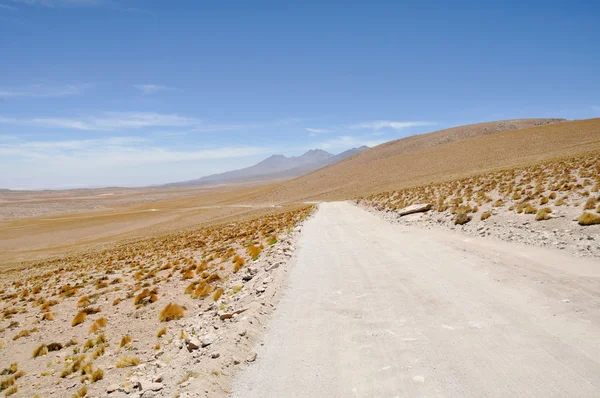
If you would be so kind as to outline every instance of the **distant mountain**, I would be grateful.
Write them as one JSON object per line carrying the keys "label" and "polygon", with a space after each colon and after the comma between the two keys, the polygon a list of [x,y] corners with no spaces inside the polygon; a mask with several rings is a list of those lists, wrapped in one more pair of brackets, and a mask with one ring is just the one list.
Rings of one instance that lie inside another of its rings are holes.
{"label": "distant mountain", "polygon": [[245,168],[207,176],[197,179],[187,181],[172,183],[164,185],[166,187],[177,187],[207,185],[221,184],[272,179],[287,179],[297,177],[309,173],[318,169],[337,162],[345,158],[369,148],[365,146],[354,148],[335,155],[323,150],[317,149],[310,150],[300,156],[294,157],[289,157],[277,154],[273,155],[258,163],[252,166]]}

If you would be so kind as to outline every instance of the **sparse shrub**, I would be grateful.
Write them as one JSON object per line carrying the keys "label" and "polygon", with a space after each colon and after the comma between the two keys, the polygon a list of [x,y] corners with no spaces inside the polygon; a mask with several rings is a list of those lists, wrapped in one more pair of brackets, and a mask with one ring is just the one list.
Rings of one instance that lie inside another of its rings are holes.
{"label": "sparse shrub", "polygon": [[54,315],[52,313],[48,312],[46,313],[44,313],[42,317],[42,320],[47,321],[53,321],[54,319]]}
{"label": "sparse shrub", "polygon": [[88,390],[86,386],[85,386],[81,388],[77,393],[73,395],[73,398],[82,398],[86,396],[88,392]]}
{"label": "sparse shrub", "polygon": [[530,204],[527,204],[523,211],[524,211],[525,214],[535,214],[537,213],[537,209]]}
{"label": "sparse shrub", "polygon": [[15,377],[13,376],[10,377],[5,379],[1,381],[0,382],[0,391],[3,391],[7,389],[15,384]]}
{"label": "sparse shrub", "polygon": [[159,338],[166,334],[167,333],[167,329],[166,327],[161,329],[157,332],[157,338]]}
{"label": "sparse shrub", "polygon": [[74,318],[71,323],[72,327],[74,327],[84,322],[86,318],[87,315],[85,311],[80,311]]}
{"label": "sparse shrub", "polygon": [[16,363],[12,363],[9,367],[2,370],[2,372],[0,372],[0,375],[11,375],[17,372],[18,368],[18,364]]}
{"label": "sparse shrub", "polygon": [[44,344],[42,344],[33,351],[33,358],[40,357],[38,356],[43,356],[48,354],[48,347]]}
{"label": "sparse shrub", "polygon": [[245,259],[239,256],[235,256],[234,259],[234,267],[233,272],[236,273],[238,272],[245,263]]}
{"label": "sparse shrub", "polygon": [[500,207],[504,206],[504,202],[500,199],[499,199],[491,205],[494,207]]}
{"label": "sparse shrub", "polygon": [[215,292],[213,296],[213,300],[216,301],[220,298],[224,290],[223,288],[219,287]]}
{"label": "sparse shrub", "polygon": [[11,396],[18,392],[18,386],[14,385],[5,392],[5,395],[6,397]]}
{"label": "sparse shrub", "polygon": [[488,219],[490,216],[491,218],[492,213],[488,211],[489,212],[485,212],[481,214],[481,218],[480,218],[482,221]]}
{"label": "sparse shrub", "polygon": [[105,347],[104,345],[100,345],[92,354],[92,359],[96,359],[104,355],[105,351]]}
{"label": "sparse shrub", "polygon": [[15,341],[19,339],[19,338],[26,337],[30,336],[30,331],[28,330],[23,330],[18,333],[18,334],[13,337],[13,341]]}
{"label": "sparse shrub", "polygon": [[600,224],[600,216],[592,213],[586,212],[585,212],[579,217],[578,221],[579,225],[586,226]]}
{"label": "sparse shrub", "polygon": [[543,208],[545,209],[539,209],[536,214],[535,220],[538,221],[548,220],[551,219],[550,212],[551,214],[551,209],[547,208]]}
{"label": "sparse shrub", "polygon": [[89,332],[90,334],[95,333],[106,326],[107,324],[107,319],[105,318],[100,318],[99,320],[98,318],[95,322],[94,321],[90,327]]}
{"label": "sparse shrub", "polygon": [[115,306],[117,305],[122,301],[124,300],[121,298],[117,298],[113,301],[112,305]]}
{"label": "sparse shrub", "polygon": [[120,347],[123,347],[128,344],[132,341],[132,338],[130,336],[126,335],[127,336],[123,336],[120,343]]}
{"label": "sparse shrub", "polygon": [[117,362],[115,366],[118,368],[123,368],[127,367],[136,366],[140,363],[140,359],[136,357],[121,357]]}
{"label": "sparse shrub", "polygon": [[584,206],[584,210],[591,210],[595,209],[596,205],[597,199],[593,197],[590,197],[586,202]]}
{"label": "sparse shrub", "polygon": [[96,369],[92,374],[91,380],[93,384],[94,383],[104,378],[104,371],[101,369]]}
{"label": "sparse shrub", "polygon": [[168,322],[172,320],[177,320],[183,317],[185,312],[183,307],[173,303],[169,303],[159,314],[159,320],[162,322]]}
{"label": "sparse shrub", "polygon": [[463,225],[471,221],[472,217],[466,213],[458,213],[457,216],[455,220],[455,224],[458,225]]}
{"label": "sparse shrub", "polygon": [[88,296],[83,296],[78,300],[77,305],[78,308],[83,308],[88,306],[92,303],[91,302]]}
{"label": "sparse shrub", "polygon": [[60,343],[55,342],[47,345],[48,352],[59,351],[63,349],[63,345]]}

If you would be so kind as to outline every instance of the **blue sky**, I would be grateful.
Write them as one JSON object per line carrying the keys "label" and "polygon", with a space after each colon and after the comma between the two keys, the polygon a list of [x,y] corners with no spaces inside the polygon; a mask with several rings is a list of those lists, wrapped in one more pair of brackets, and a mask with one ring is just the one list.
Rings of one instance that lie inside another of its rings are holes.
{"label": "blue sky", "polygon": [[400,137],[467,123],[522,117],[561,117],[579,119],[600,116],[600,6],[597,2],[537,1],[437,1],[286,1],[0,0],[0,187],[33,189],[103,186],[137,186],[190,179],[252,164],[274,153],[297,155],[313,147],[336,153],[361,144],[372,145]]}

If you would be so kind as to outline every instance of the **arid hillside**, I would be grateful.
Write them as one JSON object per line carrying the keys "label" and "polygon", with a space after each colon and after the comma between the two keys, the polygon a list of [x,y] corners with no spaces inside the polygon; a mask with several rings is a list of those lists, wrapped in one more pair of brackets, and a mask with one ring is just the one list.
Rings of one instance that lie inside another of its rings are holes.
{"label": "arid hillside", "polygon": [[343,161],[310,174],[281,184],[266,192],[262,192],[254,198],[255,202],[283,203],[292,201],[337,200],[428,183],[449,180],[491,170],[524,165],[557,157],[574,155],[600,148],[600,118],[567,122],[560,119],[528,119],[524,120],[492,122],[459,127],[393,141],[371,149]]}

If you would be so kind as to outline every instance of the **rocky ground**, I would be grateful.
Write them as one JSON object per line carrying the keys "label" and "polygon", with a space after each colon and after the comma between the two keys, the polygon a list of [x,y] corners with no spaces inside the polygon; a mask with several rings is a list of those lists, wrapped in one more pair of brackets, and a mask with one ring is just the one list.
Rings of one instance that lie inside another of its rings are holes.
{"label": "rocky ground", "polygon": [[276,305],[295,251],[295,243],[310,208],[221,227],[214,227],[134,243],[113,249],[29,266],[7,272],[0,288],[0,388],[5,396],[75,397],[219,397],[228,395],[233,374],[240,367],[257,359],[253,348],[258,342],[266,322]]}
{"label": "rocky ground", "polygon": [[541,247],[550,247],[566,251],[576,256],[585,257],[600,257],[600,225],[586,226],[581,226],[577,224],[578,209],[564,208],[553,213],[555,218],[539,222],[532,215],[519,214],[503,209],[496,210],[493,216],[483,221],[475,215],[470,222],[462,225],[455,224],[456,215],[450,211],[438,212],[431,211],[401,216],[392,210],[377,210],[370,206],[360,206],[390,222],[410,226],[418,226],[428,228],[440,228],[446,230],[457,231],[470,236],[491,237],[505,241]]}

